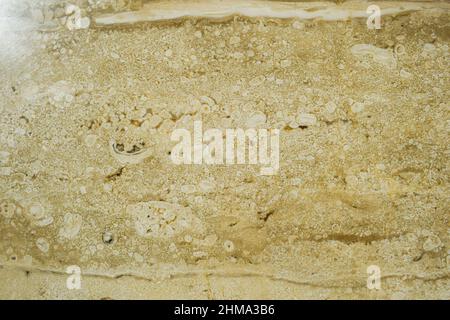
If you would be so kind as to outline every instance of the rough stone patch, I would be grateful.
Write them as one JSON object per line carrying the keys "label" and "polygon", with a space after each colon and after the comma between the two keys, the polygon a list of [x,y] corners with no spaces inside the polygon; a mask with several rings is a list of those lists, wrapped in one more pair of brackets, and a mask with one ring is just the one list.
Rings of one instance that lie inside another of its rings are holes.
{"label": "rough stone patch", "polygon": [[187,231],[196,232],[203,232],[203,226],[199,218],[195,217],[189,208],[183,207],[179,205],[161,201],[149,201],[127,206],[126,213],[132,217],[137,234],[143,237],[167,239],[178,235]]}
{"label": "rough stone patch", "polygon": [[64,217],[63,223],[63,227],[59,229],[59,236],[66,239],[75,239],[80,231],[82,224],[82,220],[83,220],[81,215],[74,213],[67,213]]}
{"label": "rough stone patch", "polygon": [[396,68],[396,60],[394,56],[392,51],[388,49],[384,49],[368,44],[356,44],[351,49],[352,54],[358,57],[363,57],[368,56],[378,63],[384,66],[391,68]]}

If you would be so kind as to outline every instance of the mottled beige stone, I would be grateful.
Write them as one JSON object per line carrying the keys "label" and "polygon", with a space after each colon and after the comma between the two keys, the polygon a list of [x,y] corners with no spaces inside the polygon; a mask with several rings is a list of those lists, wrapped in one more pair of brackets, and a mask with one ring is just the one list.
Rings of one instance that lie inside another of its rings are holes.
{"label": "mottled beige stone", "polygon": [[[2,1],[0,15],[0,73],[0,299],[56,299],[395,299],[450,298],[449,265],[449,133],[450,129],[449,4],[445,2],[377,2],[384,11],[381,30],[368,30],[366,23],[366,2],[322,3],[247,2],[237,13],[228,1],[187,1],[182,8],[175,2],[95,1],[79,10],[80,21],[67,13],[67,1],[29,1]],[[169,154],[176,143],[169,138],[174,129],[192,129],[195,120],[203,121],[203,129],[251,128],[280,130],[280,168],[275,175],[260,175],[260,165],[174,165]],[[81,289],[69,290],[66,285],[70,265],[81,269]],[[381,290],[367,288],[370,266],[380,268]],[[262,18],[261,7],[271,7]],[[194,17],[179,16],[184,10]]]}

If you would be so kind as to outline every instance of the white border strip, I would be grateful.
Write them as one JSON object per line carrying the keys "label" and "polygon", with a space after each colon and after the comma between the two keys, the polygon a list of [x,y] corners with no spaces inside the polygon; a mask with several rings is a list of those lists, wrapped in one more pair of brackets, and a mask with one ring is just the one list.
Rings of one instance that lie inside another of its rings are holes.
{"label": "white border strip", "polygon": [[294,18],[306,20],[311,19],[316,19],[332,21],[356,18],[367,18],[366,8],[371,4],[377,4],[381,9],[383,15],[390,15],[410,11],[415,11],[427,9],[450,9],[450,3],[434,2],[403,2],[385,1],[369,2],[355,1],[338,4],[330,2],[276,2],[256,0],[188,0],[184,1],[160,1],[147,3],[141,10],[111,14],[106,14],[94,17],[95,25],[100,26],[106,26],[120,24],[130,24],[142,22],[152,22],[179,19],[189,17],[218,19],[238,15],[248,17],[277,18],[281,19]]}

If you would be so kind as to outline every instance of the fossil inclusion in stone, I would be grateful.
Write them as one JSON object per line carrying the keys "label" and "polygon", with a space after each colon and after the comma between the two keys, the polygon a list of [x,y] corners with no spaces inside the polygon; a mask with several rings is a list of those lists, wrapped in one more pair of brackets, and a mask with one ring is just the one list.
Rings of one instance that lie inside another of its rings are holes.
{"label": "fossil inclusion in stone", "polygon": [[[395,299],[450,298],[449,262],[450,211],[449,182],[450,80],[449,76],[450,6],[447,2],[373,2],[381,8],[381,29],[368,29],[366,1],[312,2],[250,1],[167,1],[41,1],[0,1],[0,285],[0,299],[197,299],[301,299]],[[279,170],[274,175],[260,175],[260,166],[249,164],[218,165],[173,163],[171,133],[177,129],[193,130],[194,121],[202,121],[203,130],[235,128],[279,129]],[[68,270],[80,270],[80,288],[67,286]]]}

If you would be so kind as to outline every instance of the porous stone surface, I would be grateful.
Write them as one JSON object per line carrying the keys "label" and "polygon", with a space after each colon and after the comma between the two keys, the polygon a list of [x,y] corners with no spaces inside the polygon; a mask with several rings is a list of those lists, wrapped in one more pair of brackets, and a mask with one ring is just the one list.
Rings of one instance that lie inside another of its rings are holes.
{"label": "porous stone surface", "polygon": [[[435,8],[382,17],[381,30],[368,30],[365,19],[334,21],[234,17],[221,20],[188,18],[176,21],[96,26],[94,16],[108,10],[140,10],[141,1],[123,1],[124,7],[112,8],[109,1],[80,1],[82,23],[67,24],[67,3],[54,1],[40,8],[23,1],[0,11],[13,20],[0,33],[6,44],[0,51],[0,299],[38,299],[222,299],[397,299],[450,298],[449,263],[449,110],[449,5],[438,2]],[[175,144],[169,137],[175,128],[192,129],[194,120],[203,120],[203,128],[257,128],[280,129],[280,168],[276,175],[261,176],[256,165],[174,165],[169,154]],[[67,267],[76,265],[81,269],[81,289],[71,291],[66,285]],[[367,288],[369,266],[379,267],[381,290]]]}

